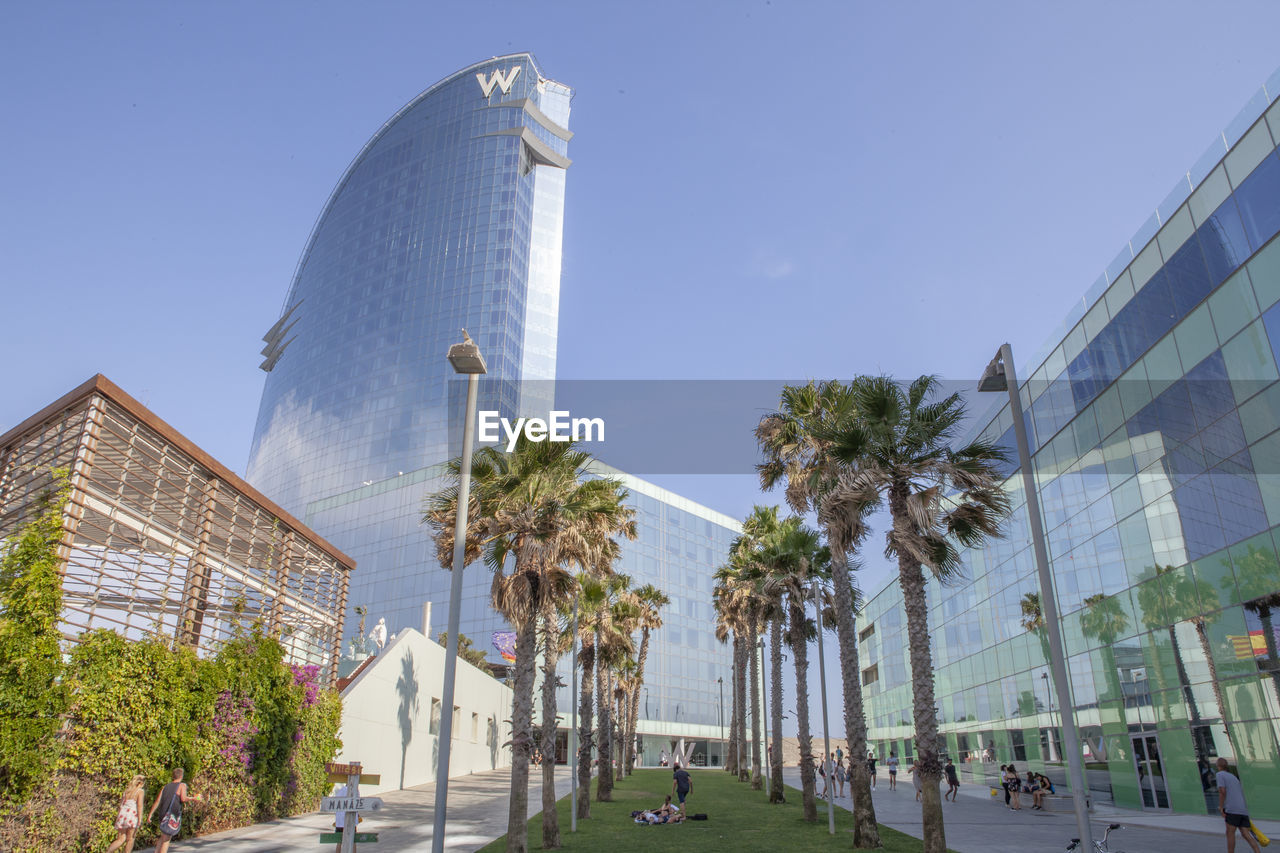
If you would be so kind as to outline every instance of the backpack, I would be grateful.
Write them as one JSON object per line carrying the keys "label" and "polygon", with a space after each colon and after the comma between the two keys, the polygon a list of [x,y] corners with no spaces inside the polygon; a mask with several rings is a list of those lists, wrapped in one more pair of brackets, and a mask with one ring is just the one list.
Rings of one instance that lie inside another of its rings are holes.
{"label": "backpack", "polygon": [[688,817],[691,820],[704,821],[708,820],[708,815],[704,813],[697,813],[699,814],[694,814]]}

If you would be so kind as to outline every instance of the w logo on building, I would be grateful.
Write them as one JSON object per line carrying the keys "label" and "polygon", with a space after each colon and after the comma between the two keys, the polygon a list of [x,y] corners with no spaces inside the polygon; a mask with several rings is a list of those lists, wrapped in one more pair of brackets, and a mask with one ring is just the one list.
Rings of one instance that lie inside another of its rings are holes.
{"label": "w logo on building", "polygon": [[496,87],[501,89],[503,95],[509,94],[514,81],[521,71],[521,66],[514,66],[504,74],[498,70],[494,70],[491,76],[487,79],[484,73],[477,73],[476,77],[486,98],[490,97]]}

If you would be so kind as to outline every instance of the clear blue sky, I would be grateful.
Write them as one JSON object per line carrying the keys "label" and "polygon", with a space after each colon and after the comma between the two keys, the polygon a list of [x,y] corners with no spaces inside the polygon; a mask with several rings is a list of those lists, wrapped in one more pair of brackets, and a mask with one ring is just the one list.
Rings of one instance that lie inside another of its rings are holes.
{"label": "clear blue sky", "polygon": [[[0,37],[0,199],[0,286],[6,360],[0,404],[1,432],[96,372],[103,372],[227,465],[242,472],[261,390],[259,338],[275,320],[303,244],[328,194],[355,153],[389,115],[434,81],[483,57],[532,50],[548,75],[575,87],[566,210],[558,372],[572,378],[808,378],[864,372],[975,374],[1005,338],[1028,357],[1279,62],[1280,4],[1273,2],[878,3],[740,2],[729,3],[281,2],[10,3]],[[734,516],[758,500],[750,478],[685,478],[661,481]],[[865,584],[874,588],[886,574],[873,558]]]}

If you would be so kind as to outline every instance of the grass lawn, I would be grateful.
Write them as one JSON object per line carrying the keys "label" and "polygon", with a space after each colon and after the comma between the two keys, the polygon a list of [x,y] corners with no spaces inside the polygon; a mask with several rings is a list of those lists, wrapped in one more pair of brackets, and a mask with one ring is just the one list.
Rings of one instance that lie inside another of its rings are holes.
{"label": "grass lawn", "polygon": [[[693,771],[693,791],[688,801],[691,813],[706,813],[710,819],[673,825],[636,825],[630,816],[630,811],[660,805],[671,790],[672,773],[667,770],[641,770],[615,785],[612,803],[591,802],[591,818],[579,821],[577,833],[570,833],[569,796],[557,803],[563,850],[623,853],[680,849],[694,853],[738,853],[772,850],[800,853],[811,851],[852,851],[852,813],[836,808],[836,836],[829,835],[825,803],[819,800],[819,821],[807,824],[803,819],[799,792],[788,790],[788,802],[771,806],[764,791],[754,791],[721,770]],[[921,841],[881,825],[880,830],[885,852],[893,853],[920,853]],[[529,849],[541,849],[541,815],[528,821]],[[505,848],[505,836],[482,848],[482,853],[501,853]]]}

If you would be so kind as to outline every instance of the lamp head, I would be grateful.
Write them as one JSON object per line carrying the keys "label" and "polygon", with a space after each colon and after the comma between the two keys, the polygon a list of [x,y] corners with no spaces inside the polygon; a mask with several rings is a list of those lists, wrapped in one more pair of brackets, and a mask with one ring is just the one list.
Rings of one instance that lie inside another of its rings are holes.
{"label": "lamp head", "polygon": [[1004,363],[1000,352],[997,352],[996,356],[991,360],[978,383],[977,390],[981,392],[1008,391],[1008,386]]}
{"label": "lamp head", "polygon": [[487,373],[486,363],[478,347],[463,328],[464,341],[450,346],[447,357],[457,374],[483,374]]}

